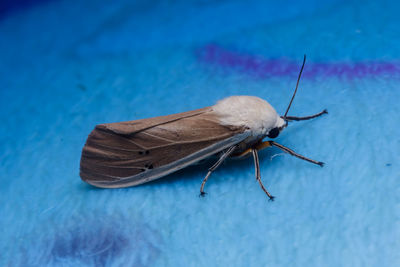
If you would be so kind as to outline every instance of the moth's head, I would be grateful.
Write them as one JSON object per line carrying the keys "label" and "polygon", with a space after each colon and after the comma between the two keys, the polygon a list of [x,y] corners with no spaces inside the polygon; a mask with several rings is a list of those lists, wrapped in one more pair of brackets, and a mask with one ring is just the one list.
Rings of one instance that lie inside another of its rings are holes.
{"label": "moth's head", "polygon": [[287,121],[285,121],[281,116],[280,118],[279,114],[276,120],[276,126],[272,128],[267,132],[266,136],[269,138],[274,138],[278,137],[280,133],[287,125]]}

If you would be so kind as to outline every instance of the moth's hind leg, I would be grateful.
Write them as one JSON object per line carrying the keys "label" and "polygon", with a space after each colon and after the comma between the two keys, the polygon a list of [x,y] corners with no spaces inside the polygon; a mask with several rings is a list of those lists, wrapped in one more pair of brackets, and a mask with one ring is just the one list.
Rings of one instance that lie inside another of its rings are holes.
{"label": "moth's hind leg", "polygon": [[270,201],[273,201],[275,197],[270,194],[267,190],[262,183],[261,178],[259,162],[258,154],[257,149],[251,149],[251,151],[253,155],[255,166],[255,171],[256,179],[259,183],[262,189],[267,195],[268,196]]}
{"label": "moth's hind leg", "polygon": [[200,192],[200,196],[204,196],[206,193],[204,192],[204,188],[205,184],[212,172],[216,170],[223,162],[228,156],[232,154],[232,153],[236,148],[238,146],[233,146],[231,147],[223,153],[216,163],[210,168],[209,169],[209,170],[201,185]]}

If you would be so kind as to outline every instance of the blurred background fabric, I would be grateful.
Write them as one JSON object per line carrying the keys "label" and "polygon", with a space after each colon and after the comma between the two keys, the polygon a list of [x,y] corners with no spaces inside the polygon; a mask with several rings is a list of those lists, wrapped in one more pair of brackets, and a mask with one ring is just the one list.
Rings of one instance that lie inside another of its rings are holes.
{"label": "blurred background fabric", "polygon": [[[229,1],[195,0],[191,1],[65,0],[20,0],[0,2],[0,266],[400,266],[400,105],[400,4],[395,1],[286,0],[282,1]],[[304,53],[308,58],[298,92],[289,114],[293,116],[310,115],[327,108],[330,114],[311,121],[291,123],[276,141],[306,156],[327,163],[322,169],[273,148],[259,153],[263,184],[277,199],[270,203],[255,179],[252,159],[228,160],[210,178],[206,185],[206,198],[198,198],[201,183],[212,161],[190,167],[151,183],[124,189],[97,189],[82,182],[78,174],[81,150],[89,133],[99,123],[126,121],[186,111],[212,105],[218,100],[231,95],[254,95],[268,100],[282,116],[291,98]]]}

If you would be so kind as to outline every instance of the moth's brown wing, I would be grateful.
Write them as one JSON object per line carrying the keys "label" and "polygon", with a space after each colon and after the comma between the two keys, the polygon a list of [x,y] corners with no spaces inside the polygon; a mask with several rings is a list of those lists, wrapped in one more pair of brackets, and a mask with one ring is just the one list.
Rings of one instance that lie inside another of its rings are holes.
{"label": "moth's brown wing", "polygon": [[238,143],[248,137],[249,133],[242,128],[224,126],[220,124],[210,108],[150,119],[119,123],[105,124],[99,125],[91,132],[83,149],[80,168],[80,175],[83,180],[98,187],[113,188],[132,186],[148,182],[176,171]]}
{"label": "moth's brown wing", "polygon": [[126,135],[133,134],[137,132],[163,124],[170,123],[174,121],[199,115],[201,114],[208,113],[212,110],[210,106],[205,108],[199,109],[165,116],[161,116],[152,118],[138,120],[130,121],[115,123],[101,124],[96,127],[109,130],[116,134],[121,134]]}

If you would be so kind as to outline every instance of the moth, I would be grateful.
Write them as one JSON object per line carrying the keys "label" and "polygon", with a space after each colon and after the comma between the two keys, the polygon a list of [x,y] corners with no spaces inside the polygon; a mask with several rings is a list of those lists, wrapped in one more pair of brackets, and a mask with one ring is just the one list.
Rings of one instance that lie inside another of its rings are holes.
{"label": "moth", "polygon": [[296,117],[287,115],[297,91],[300,79],[306,60],[305,55],[303,62],[292,97],[284,115],[280,117],[275,110],[266,100],[253,96],[232,96],[219,101],[215,105],[191,111],[170,115],[124,122],[100,124],[90,133],[83,148],[80,164],[80,175],[82,180],[96,187],[109,188],[117,188],[133,186],[149,182],[167,175],[214,155],[219,157],[215,164],[210,168],[200,187],[200,195],[205,195],[204,186],[211,174],[229,157],[243,157],[251,154],[254,159],[256,179],[271,201],[275,198],[266,190],[262,183],[259,164],[258,151],[268,147],[276,147],[296,157],[318,165],[322,167],[325,163],[307,158],[272,140],[263,141],[264,138],[274,139],[287,127],[289,122],[313,119],[327,113],[326,109],[314,115],[303,117]]}

